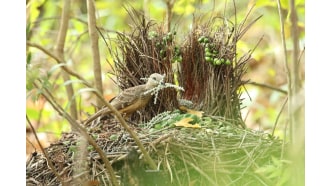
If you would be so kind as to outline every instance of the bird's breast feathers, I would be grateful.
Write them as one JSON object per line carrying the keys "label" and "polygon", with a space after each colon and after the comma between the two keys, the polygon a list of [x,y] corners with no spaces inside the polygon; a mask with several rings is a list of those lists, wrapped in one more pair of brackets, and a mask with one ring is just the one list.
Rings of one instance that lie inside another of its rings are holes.
{"label": "bird's breast feathers", "polygon": [[145,95],[144,93],[146,90],[146,86],[144,85],[138,85],[140,86],[133,87],[126,89],[122,92],[110,102],[112,106],[114,106],[117,110],[121,110],[121,112],[125,112],[128,110],[136,110],[140,108],[145,106],[148,102],[151,97],[150,95]]}

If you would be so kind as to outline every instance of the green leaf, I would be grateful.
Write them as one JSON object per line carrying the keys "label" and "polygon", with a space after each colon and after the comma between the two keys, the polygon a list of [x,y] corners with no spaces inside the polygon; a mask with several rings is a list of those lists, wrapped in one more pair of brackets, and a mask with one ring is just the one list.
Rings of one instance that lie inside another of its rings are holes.
{"label": "green leaf", "polygon": [[162,127],[161,123],[154,125],[154,128],[158,130],[163,128],[163,125]]}
{"label": "green leaf", "polygon": [[95,88],[81,88],[83,89],[79,89],[78,92],[80,94],[86,92],[94,92],[99,91]]}
{"label": "green leaf", "polygon": [[26,111],[27,116],[32,120],[37,120],[39,117],[40,113],[41,112],[35,109],[29,108],[27,108]]}
{"label": "green leaf", "polygon": [[113,141],[114,141],[118,139],[118,135],[114,134],[113,134],[108,138]]}
{"label": "green leaf", "polygon": [[176,14],[183,15],[190,15],[195,11],[195,7],[193,6],[194,0],[178,0],[174,5],[173,10]]}
{"label": "green leaf", "polygon": [[91,151],[95,148],[91,145],[89,145],[87,148],[88,151]]}
{"label": "green leaf", "polygon": [[51,76],[52,75],[54,71],[63,66],[66,66],[68,64],[62,63],[58,64],[57,64],[53,66],[52,67],[47,73],[48,76]]}
{"label": "green leaf", "polygon": [[26,62],[28,66],[29,65],[31,64],[32,54],[29,50],[27,57],[27,58]]}
{"label": "green leaf", "polygon": [[83,84],[83,81],[78,79],[73,79],[75,80],[69,80],[64,82],[63,85],[66,86],[70,84],[76,83],[80,83]]}
{"label": "green leaf", "polygon": [[257,7],[255,8],[266,7],[272,7],[276,8],[277,6],[277,5],[276,1],[269,1],[261,0],[257,0],[255,6]]}

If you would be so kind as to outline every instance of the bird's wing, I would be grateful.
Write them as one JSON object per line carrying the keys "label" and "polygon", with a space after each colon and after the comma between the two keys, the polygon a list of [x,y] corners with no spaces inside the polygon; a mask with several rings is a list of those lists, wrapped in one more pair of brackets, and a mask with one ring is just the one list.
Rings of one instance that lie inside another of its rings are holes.
{"label": "bird's wing", "polygon": [[111,105],[115,107],[118,110],[120,110],[129,106],[137,102],[141,97],[146,90],[145,89],[145,85],[140,85],[138,86],[137,86],[126,89],[113,99],[110,101]]}

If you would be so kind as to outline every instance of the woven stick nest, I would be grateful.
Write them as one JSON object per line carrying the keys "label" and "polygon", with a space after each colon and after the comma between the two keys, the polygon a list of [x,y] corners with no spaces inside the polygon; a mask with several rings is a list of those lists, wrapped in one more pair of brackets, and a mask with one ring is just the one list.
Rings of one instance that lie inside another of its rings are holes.
{"label": "woven stick nest", "polygon": [[[264,133],[240,128],[231,124],[233,121],[226,121],[219,117],[204,117],[199,121],[200,129],[170,127],[165,127],[159,131],[151,127],[158,123],[147,123],[135,129],[144,145],[153,159],[159,167],[159,171],[151,171],[143,160],[142,156],[133,139],[120,126],[114,119],[108,122],[89,129],[90,134],[94,137],[99,146],[106,152],[107,156],[116,172],[122,185],[204,185],[271,185],[276,182],[278,178],[267,179],[256,173],[257,169],[269,165],[274,157],[279,158],[281,154],[282,142]],[[93,185],[111,185],[111,181],[99,156],[90,145],[83,146],[83,141],[76,134],[67,133],[57,142],[45,149],[48,153],[58,172],[69,185],[82,185],[87,183]],[[27,185],[58,185],[59,183],[54,174],[49,168],[47,162],[42,153],[35,153],[27,163]],[[178,118],[184,114],[177,110],[172,118]],[[164,114],[157,121],[167,121],[168,114]],[[171,126],[169,122],[166,126]]]}
{"label": "woven stick nest", "polygon": [[[145,109],[141,110],[130,118],[132,128],[137,134],[150,155],[158,166],[158,170],[150,170],[134,141],[131,137],[113,117],[106,122],[97,120],[89,126],[85,126],[90,134],[107,155],[120,181],[120,185],[273,185],[279,181],[277,177],[267,177],[257,173],[260,167],[271,165],[272,158],[279,159],[283,145],[281,141],[261,132],[246,129],[240,114],[241,102],[239,89],[247,82],[242,81],[242,76],[245,72],[245,65],[249,58],[251,53],[247,53],[239,59],[236,54],[236,43],[245,31],[242,27],[224,25],[216,27],[210,24],[194,23],[201,27],[194,27],[183,41],[179,45],[175,39],[175,31],[165,32],[162,27],[152,22],[148,22],[144,17],[134,11],[129,11],[134,21],[133,31],[129,34],[119,33],[115,42],[117,50],[109,49],[115,60],[114,67],[118,86],[122,89],[144,83],[141,79],[155,72],[167,75],[164,82],[177,83],[186,90],[181,94],[172,89],[162,90],[157,99],[157,104],[150,102]],[[57,172],[64,181],[70,185],[111,185],[111,181],[99,156],[89,144],[77,134],[67,133],[56,143],[45,149],[56,168]],[[61,183],[48,166],[48,162],[42,153],[34,153],[26,165],[26,175],[27,185],[57,185]],[[181,109],[183,99],[190,103],[189,109],[201,110],[205,113],[203,117],[197,116]],[[186,118],[190,118],[183,127],[177,127],[176,123]],[[199,127],[190,128],[194,124]]]}

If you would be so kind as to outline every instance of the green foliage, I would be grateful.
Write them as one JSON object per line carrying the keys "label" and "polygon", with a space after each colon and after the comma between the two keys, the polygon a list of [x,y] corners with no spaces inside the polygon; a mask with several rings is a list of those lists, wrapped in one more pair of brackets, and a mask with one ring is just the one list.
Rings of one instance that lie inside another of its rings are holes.
{"label": "green foliage", "polygon": [[70,131],[70,127],[69,123],[64,120],[57,120],[59,121],[54,120],[52,121],[48,121],[50,122],[45,125],[41,126],[38,130],[38,132],[50,133],[55,135],[55,137],[60,138],[63,132],[68,132]]}
{"label": "green foliage", "polygon": [[177,13],[179,15],[191,15],[195,10],[195,5],[194,7],[195,0],[178,0],[175,4],[175,6],[173,8],[173,12]]}
{"label": "green foliage", "polygon": [[290,179],[290,171],[289,167],[291,164],[292,163],[288,160],[281,160],[277,158],[273,157],[272,157],[268,164],[263,165],[265,166],[259,167],[254,171],[259,175],[260,175],[265,178],[263,179],[268,179],[270,180],[276,178],[280,178],[276,184],[276,186],[279,186],[288,185],[288,183]]}
{"label": "green foliage", "polygon": [[[40,114],[39,110],[31,108],[27,108],[26,110],[26,114],[28,115],[31,120],[38,120],[40,116]],[[43,117],[45,117],[45,113],[43,113]],[[48,112],[48,116],[49,118],[49,114]],[[47,118],[47,113],[46,116]]]}

